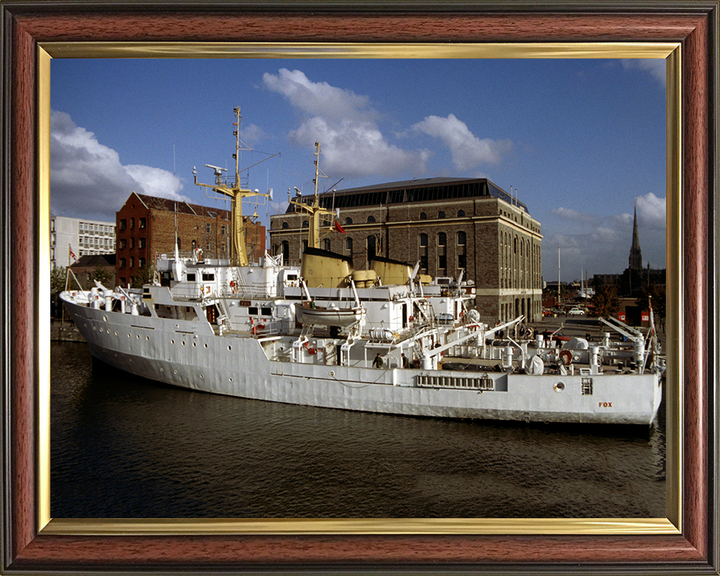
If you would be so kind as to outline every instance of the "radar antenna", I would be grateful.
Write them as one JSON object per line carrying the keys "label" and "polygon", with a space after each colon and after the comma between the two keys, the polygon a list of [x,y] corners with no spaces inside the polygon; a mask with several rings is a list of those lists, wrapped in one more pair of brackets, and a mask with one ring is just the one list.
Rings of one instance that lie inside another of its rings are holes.
{"label": "radar antenna", "polygon": [[[320,206],[318,191],[318,181],[319,177],[327,177],[319,168],[320,145],[317,141],[315,144],[316,150],[314,154],[316,158],[314,162],[315,166],[314,191],[313,203],[303,202],[302,193],[297,187],[294,187],[297,195],[295,199],[291,198],[289,193],[289,203],[299,209],[308,212],[310,216],[310,221],[308,231],[308,247],[319,248],[320,232],[320,215],[333,215],[334,212],[325,208]],[[329,231],[333,230],[332,226]]]}
{"label": "radar antenna", "polygon": [[[217,193],[230,198],[231,202],[231,263],[235,266],[245,266],[249,265],[245,239],[245,224],[242,212],[242,198],[254,196],[270,197],[270,193],[264,194],[259,192],[259,190],[243,189],[240,184],[239,153],[241,149],[240,130],[240,107],[235,107],[234,112],[236,116],[235,129],[232,134],[236,137],[236,149],[233,155],[235,162],[235,179],[232,186],[223,181],[223,173],[226,169],[208,164],[204,165],[214,170],[215,184],[206,184],[197,182],[197,170],[193,168],[194,183],[199,186],[211,189]],[[241,148],[245,150],[250,148]]]}

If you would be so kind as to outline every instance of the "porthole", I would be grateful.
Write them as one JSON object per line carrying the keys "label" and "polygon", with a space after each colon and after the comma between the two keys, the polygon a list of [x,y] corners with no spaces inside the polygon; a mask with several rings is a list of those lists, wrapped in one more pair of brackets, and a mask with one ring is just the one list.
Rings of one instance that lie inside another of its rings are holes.
{"label": "porthole", "polygon": [[208,348],[208,344],[206,342],[204,345],[204,348],[208,349],[206,348]]}
{"label": "porthole", "polygon": [[177,370],[173,370],[173,374],[176,375],[178,374]]}
{"label": "porthole", "polygon": [[107,324],[108,320],[106,315],[103,315],[103,319]]}
{"label": "porthole", "polygon": [[233,379],[231,378],[229,378],[229,382],[232,383],[233,381]]}
{"label": "porthole", "polygon": [[184,342],[183,340],[181,343],[182,346],[185,346],[186,344],[185,340]]}
{"label": "porthole", "polygon": [[195,342],[192,343],[193,347],[196,347],[197,345],[197,343]]}
{"label": "porthole", "polygon": [[554,390],[557,392],[563,392],[565,389],[565,384],[562,382],[557,382],[554,386]]}
{"label": "porthole", "polygon": [[146,341],[149,341],[149,336],[146,336]]}
{"label": "porthole", "polygon": [[233,347],[229,346],[227,347],[228,351],[230,351],[233,349],[231,348]]}
{"label": "porthole", "polygon": [[174,339],[171,339],[171,344],[174,345],[175,343]]}
{"label": "porthole", "polygon": [[160,367],[160,372],[164,372],[164,368],[162,367]]}
{"label": "porthole", "polygon": [[200,379],[204,379],[204,375],[202,373],[200,376]]}
{"label": "porthole", "polygon": [[114,334],[116,335],[114,336],[118,336],[118,332],[116,330]]}
{"label": "porthole", "polygon": [[136,336],[136,339],[139,339],[140,337],[138,333]]}

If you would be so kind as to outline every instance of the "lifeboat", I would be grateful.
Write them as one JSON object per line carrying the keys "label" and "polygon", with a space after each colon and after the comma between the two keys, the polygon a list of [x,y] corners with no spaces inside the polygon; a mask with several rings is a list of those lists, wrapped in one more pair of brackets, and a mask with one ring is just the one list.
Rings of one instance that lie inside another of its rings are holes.
{"label": "lifeboat", "polygon": [[312,303],[305,303],[296,307],[296,318],[301,324],[308,325],[318,325],[330,327],[348,327],[360,321],[366,312],[363,307],[348,308],[326,307],[319,307]]}

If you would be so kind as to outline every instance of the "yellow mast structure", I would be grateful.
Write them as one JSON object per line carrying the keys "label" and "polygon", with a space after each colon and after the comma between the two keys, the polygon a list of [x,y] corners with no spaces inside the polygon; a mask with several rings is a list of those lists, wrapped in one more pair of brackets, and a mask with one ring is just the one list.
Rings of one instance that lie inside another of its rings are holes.
{"label": "yellow mast structure", "polygon": [[[327,177],[319,168],[320,143],[315,142],[316,151],[314,154],[316,157],[315,162],[315,178],[313,179],[314,187],[314,198],[312,204],[303,202],[301,196],[296,199],[289,198],[289,203],[302,210],[309,213],[310,219],[308,233],[308,247],[319,248],[320,232],[320,215],[333,215],[332,211],[320,206],[318,192],[318,180],[320,176]],[[296,191],[300,194],[300,192],[296,187]]]}
{"label": "yellow mast structure", "polygon": [[[245,266],[249,265],[245,240],[245,225],[242,210],[242,199],[247,197],[256,196],[271,197],[270,193],[264,194],[257,190],[243,189],[240,185],[239,164],[240,138],[240,107],[235,107],[234,112],[236,116],[235,129],[233,133],[236,138],[236,150],[233,156],[235,160],[235,180],[232,187],[222,181],[222,173],[225,169],[206,164],[209,167],[215,169],[215,184],[204,184],[197,181],[196,171],[193,167],[194,181],[196,185],[209,188],[218,193],[231,199],[231,264],[235,266]],[[244,151],[250,148],[243,148]]]}

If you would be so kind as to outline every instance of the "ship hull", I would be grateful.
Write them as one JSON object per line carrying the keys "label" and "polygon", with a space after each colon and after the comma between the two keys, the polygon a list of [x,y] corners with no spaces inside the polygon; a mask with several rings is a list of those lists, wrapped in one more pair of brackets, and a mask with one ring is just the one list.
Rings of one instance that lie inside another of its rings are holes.
{"label": "ship hull", "polygon": [[578,376],[508,374],[496,372],[452,372],[437,370],[391,368],[385,369],[313,363],[312,359],[289,362],[269,359],[264,347],[270,339],[217,335],[205,321],[169,320],[104,311],[66,301],[66,306],[79,330],[88,342],[91,354],[106,364],[138,376],[189,389],[245,398],[309,406],[414,416],[547,422],[650,425],[663,396],[658,374],[604,375],[591,378]]}

